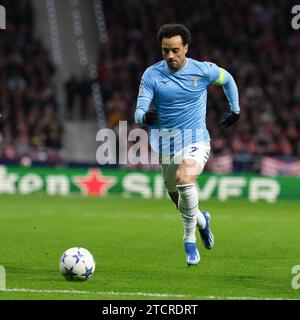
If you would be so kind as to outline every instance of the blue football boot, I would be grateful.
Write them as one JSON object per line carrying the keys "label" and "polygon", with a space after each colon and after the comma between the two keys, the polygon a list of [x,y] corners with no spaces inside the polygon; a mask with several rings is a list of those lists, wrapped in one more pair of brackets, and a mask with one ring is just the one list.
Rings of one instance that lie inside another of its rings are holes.
{"label": "blue football boot", "polygon": [[212,249],[214,245],[214,237],[210,229],[210,215],[208,212],[204,211],[201,213],[204,215],[206,222],[206,224],[204,229],[200,229],[199,225],[198,224],[198,229],[200,233],[200,235],[202,242],[206,249]]}
{"label": "blue football boot", "polygon": [[197,247],[196,243],[193,243],[188,242],[184,243],[184,246],[186,254],[186,261],[188,266],[192,266],[197,265],[200,261],[200,255],[198,250]]}

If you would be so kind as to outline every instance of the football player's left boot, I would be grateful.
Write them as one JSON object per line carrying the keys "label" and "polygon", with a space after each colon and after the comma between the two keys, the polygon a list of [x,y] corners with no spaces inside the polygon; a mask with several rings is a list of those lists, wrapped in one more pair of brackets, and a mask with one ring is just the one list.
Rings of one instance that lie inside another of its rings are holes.
{"label": "football player's left boot", "polygon": [[184,246],[186,254],[186,261],[188,266],[193,266],[197,265],[200,261],[200,256],[196,243],[187,242],[183,244],[185,245]]}
{"label": "football player's left boot", "polygon": [[206,222],[205,228],[203,229],[200,228],[198,224],[198,229],[200,233],[200,235],[202,242],[206,249],[212,249],[214,245],[214,237],[210,229],[210,215],[208,212],[204,211],[201,213],[204,215]]}

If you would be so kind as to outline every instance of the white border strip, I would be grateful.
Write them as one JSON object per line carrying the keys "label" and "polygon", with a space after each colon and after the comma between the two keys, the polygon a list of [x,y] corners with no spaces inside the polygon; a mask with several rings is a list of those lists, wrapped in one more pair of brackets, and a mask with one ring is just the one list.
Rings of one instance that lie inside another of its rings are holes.
{"label": "white border strip", "polygon": [[37,289],[15,288],[0,290],[0,292],[35,293],[47,293],[54,294],[58,293],[65,294],[73,294],[96,295],[104,295],[127,296],[143,296],[147,297],[168,298],[187,298],[202,299],[225,300],[225,299],[232,300],[300,300],[296,299],[273,297],[263,297],[265,298],[248,296],[243,297],[239,296],[235,297],[229,296],[200,296],[180,294],[156,293],[132,292],[115,292],[111,291],[107,292],[95,291],[66,290],[53,290]]}

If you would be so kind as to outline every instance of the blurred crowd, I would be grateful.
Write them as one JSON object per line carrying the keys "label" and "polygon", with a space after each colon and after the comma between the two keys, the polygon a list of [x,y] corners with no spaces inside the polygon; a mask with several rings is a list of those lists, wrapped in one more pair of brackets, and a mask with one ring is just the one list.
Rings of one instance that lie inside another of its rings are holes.
{"label": "blurred crowd", "polygon": [[[109,42],[100,46],[98,69],[98,79],[100,84],[107,124],[116,129],[120,120],[129,120],[129,129],[136,127],[134,123],[134,113],[139,84],[142,75],[147,67],[162,59],[160,45],[155,37],[161,24],[176,22],[183,23],[191,30],[192,40],[188,56],[203,61],[211,61],[228,70],[234,77],[238,85],[240,96],[241,118],[234,128],[222,129],[219,124],[222,113],[228,110],[226,98],[221,87],[208,86],[207,124],[212,140],[212,156],[232,155],[236,170],[255,170],[255,160],[265,155],[292,158],[300,155],[300,61],[300,32],[291,28],[291,8],[295,1],[247,0],[236,1],[230,0],[187,0],[183,1],[175,0],[102,0],[109,39]],[[46,46],[34,37],[34,16],[30,0],[4,0],[0,3],[5,6],[7,14],[7,29],[0,33],[0,159],[9,160],[20,160],[25,157],[35,161],[45,161],[54,164],[60,163],[64,155],[62,140],[63,127],[58,118],[58,104],[52,78],[55,71]],[[84,75],[72,75],[65,84],[66,104],[66,119],[74,119],[74,108],[78,107],[78,118],[83,120],[94,115],[92,98],[90,79]]]}
{"label": "blurred crowd", "polygon": [[66,80],[64,84],[65,98],[65,104],[66,108],[65,113],[65,119],[70,120],[78,120],[82,121],[91,119],[95,119],[95,110],[94,103],[92,95],[92,81],[88,75],[84,73],[79,76],[74,73]]}
{"label": "blurred crowd", "polygon": [[25,164],[29,164],[33,161],[58,165],[63,157],[62,134],[62,126],[58,118],[56,95],[52,81],[52,77],[55,71],[49,55],[48,49],[45,44],[36,39],[33,34],[34,24],[34,16],[30,0],[7,0],[0,3],[6,8],[6,30],[0,30],[0,82],[0,159],[6,161],[18,161]]}
{"label": "blurred crowd", "polygon": [[183,23],[191,30],[192,40],[188,56],[203,61],[211,61],[228,70],[234,77],[238,85],[240,96],[241,119],[233,129],[220,129],[219,121],[223,112],[227,111],[227,102],[222,89],[215,86],[209,86],[207,109],[207,124],[212,140],[212,155],[232,154],[236,160],[245,165],[243,169],[247,169],[247,164],[263,155],[287,157],[300,156],[300,32],[291,28],[291,11],[292,1],[280,0],[276,1],[266,0],[253,1],[213,0],[207,1],[181,0],[123,0],[103,0],[103,4],[110,42],[100,49],[98,76],[100,80],[109,127],[115,127],[119,121],[130,119],[133,128],[133,117],[140,78],[147,67],[161,59],[160,46],[156,38],[157,31],[162,24],[176,22]]}

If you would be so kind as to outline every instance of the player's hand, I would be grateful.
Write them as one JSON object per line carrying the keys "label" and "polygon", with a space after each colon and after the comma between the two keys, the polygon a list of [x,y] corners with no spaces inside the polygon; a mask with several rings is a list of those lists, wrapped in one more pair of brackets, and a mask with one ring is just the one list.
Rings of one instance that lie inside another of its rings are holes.
{"label": "player's hand", "polygon": [[220,126],[224,128],[226,128],[232,125],[237,121],[238,121],[240,117],[240,113],[230,112],[226,112],[223,116],[220,122]]}
{"label": "player's hand", "polygon": [[157,110],[150,109],[152,110],[148,110],[144,115],[143,119],[143,123],[147,125],[153,125],[157,123],[158,123],[158,115],[156,111]]}

